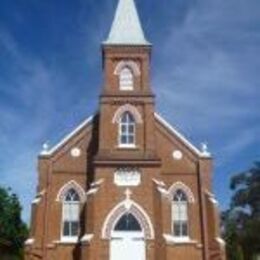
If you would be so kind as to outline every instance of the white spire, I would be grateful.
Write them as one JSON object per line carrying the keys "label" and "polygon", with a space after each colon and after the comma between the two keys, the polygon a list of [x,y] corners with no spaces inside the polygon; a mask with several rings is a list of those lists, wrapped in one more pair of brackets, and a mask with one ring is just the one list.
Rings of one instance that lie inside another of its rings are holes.
{"label": "white spire", "polygon": [[119,0],[116,12],[111,29],[109,35],[108,39],[103,44],[128,45],[151,45],[145,38],[140,21],[134,1],[135,0]]}

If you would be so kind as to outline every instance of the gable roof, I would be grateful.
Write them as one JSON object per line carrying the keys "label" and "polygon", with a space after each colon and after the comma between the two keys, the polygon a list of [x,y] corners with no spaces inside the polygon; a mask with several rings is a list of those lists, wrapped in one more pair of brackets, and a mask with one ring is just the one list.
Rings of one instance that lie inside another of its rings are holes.
{"label": "gable roof", "polygon": [[[169,132],[175,136],[187,147],[194,153],[201,158],[209,158],[211,157],[209,153],[206,153],[201,151],[195,146],[183,135],[175,128],[171,125],[157,113],[154,113],[155,119],[162,125],[166,128],[167,128]],[[83,129],[92,123],[94,118],[94,115],[91,116],[85,120],[78,126],[67,135],[58,143],[55,145],[50,149],[46,151],[42,151],[39,156],[47,156],[47,157],[52,155],[59,149],[63,146]]]}
{"label": "gable roof", "polygon": [[170,133],[171,133],[175,136],[187,147],[194,153],[200,157],[203,158],[209,158],[211,157],[210,153],[201,151],[194,145],[182,134],[175,128],[170,124],[163,118],[158,113],[154,113],[155,117],[159,123],[161,123],[164,127],[168,129]]}
{"label": "gable roof", "polygon": [[114,18],[110,32],[108,38],[104,43],[106,45],[151,45],[145,38],[144,34],[138,14],[134,0],[119,0],[119,1]]}
{"label": "gable roof", "polygon": [[73,130],[63,138],[60,142],[55,145],[50,149],[46,151],[45,150],[40,153],[40,156],[49,156],[53,155],[56,151],[64,145],[71,139],[76,135],[85,127],[91,124],[93,121],[94,116],[92,115],[85,120]]}

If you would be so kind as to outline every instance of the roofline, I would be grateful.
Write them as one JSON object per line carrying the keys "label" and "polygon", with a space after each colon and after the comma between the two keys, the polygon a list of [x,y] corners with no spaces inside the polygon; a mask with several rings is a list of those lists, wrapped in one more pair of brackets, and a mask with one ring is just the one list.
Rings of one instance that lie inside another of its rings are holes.
{"label": "roofline", "polygon": [[71,138],[79,132],[86,126],[92,122],[93,121],[94,115],[92,115],[85,120],[72,131],[63,138],[60,142],[55,145],[49,150],[40,152],[39,156],[44,157],[46,156],[47,157],[52,155],[60,148]]}
{"label": "roofline", "polygon": [[115,43],[107,41],[104,41],[101,43],[102,47],[110,46],[112,47],[114,46],[119,47],[123,46],[121,47],[146,47],[150,48],[154,45],[153,44],[147,41],[146,43]]}
{"label": "roofline", "polygon": [[[202,152],[195,146],[183,135],[175,128],[165,120],[162,116],[155,112],[154,114],[156,119],[162,124],[172,133],[178,137],[189,149],[201,158],[211,158],[211,155],[208,153],[204,153]],[[72,131],[63,138],[60,142],[55,145],[49,150],[40,152],[39,156],[42,157],[48,157],[52,155],[60,148],[70,139],[79,132],[86,126],[92,122],[95,115],[91,115]]]}
{"label": "roofline", "polygon": [[204,153],[202,152],[194,145],[182,134],[175,128],[170,124],[161,116],[157,113],[155,112],[154,114],[156,119],[162,124],[171,132],[179,138],[189,149],[201,158],[211,158],[211,155],[208,153]]}

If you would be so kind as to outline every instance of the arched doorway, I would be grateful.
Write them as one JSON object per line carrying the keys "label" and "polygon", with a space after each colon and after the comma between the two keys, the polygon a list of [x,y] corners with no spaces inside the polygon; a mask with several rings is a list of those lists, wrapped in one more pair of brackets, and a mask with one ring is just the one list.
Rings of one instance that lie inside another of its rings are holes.
{"label": "arched doorway", "polygon": [[135,216],[129,212],[127,212],[121,216],[116,223],[112,232],[111,231],[110,250],[110,260],[146,260],[145,251],[145,239],[144,232],[142,229],[141,225]]}

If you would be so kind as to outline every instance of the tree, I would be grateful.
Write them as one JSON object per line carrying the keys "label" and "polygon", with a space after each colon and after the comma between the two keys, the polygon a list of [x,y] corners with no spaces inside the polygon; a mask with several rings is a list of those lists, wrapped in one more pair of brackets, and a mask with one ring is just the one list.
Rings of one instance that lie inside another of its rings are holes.
{"label": "tree", "polygon": [[229,259],[234,260],[242,259],[249,260],[254,259],[255,256],[260,253],[260,181],[260,162],[256,162],[254,166],[247,171],[245,171],[234,176],[231,180],[230,188],[234,193],[231,199],[230,209],[223,213],[225,237],[227,244],[227,251]]}
{"label": "tree", "polygon": [[11,188],[7,189],[0,187],[0,251],[1,259],[6,259],[10,260],[15,259],[22,259],[23,251],[23,246],[24,242],[27,237],[28,233],[27,227],[21,219],[21,209],[22,209],[17,196],[11,192]]}

